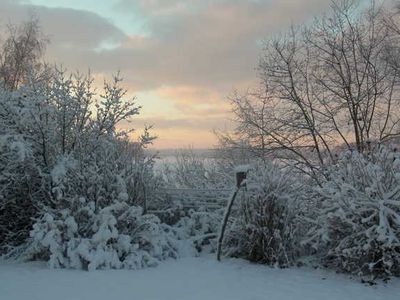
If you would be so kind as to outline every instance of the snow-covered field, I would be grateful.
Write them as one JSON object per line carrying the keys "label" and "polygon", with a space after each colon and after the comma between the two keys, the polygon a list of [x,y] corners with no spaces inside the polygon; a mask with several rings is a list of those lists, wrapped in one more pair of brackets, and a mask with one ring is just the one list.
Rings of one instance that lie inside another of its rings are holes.
{"label": "snow-covered field", "polygon": [[262,300],[281,300],[296,299],[315,300],[347,299],[356,300],[400,299],[400,280],[396,279],[386,284],[381,283],[374,286],[367,286],[345,276],[322,270],[304,269],[273,269],[260,265],[253,265],[244,261],[231,259],[218,263],[211,257],[187,258],[177,260],[170,260],[154,268],[133,271],[121,270],[94,271],[90,272],[73,270],[49,269],[42,263],[0,263],[0,300],[9,300],[122,300],[126,299],[151,300],[204,300],[219,299]]}

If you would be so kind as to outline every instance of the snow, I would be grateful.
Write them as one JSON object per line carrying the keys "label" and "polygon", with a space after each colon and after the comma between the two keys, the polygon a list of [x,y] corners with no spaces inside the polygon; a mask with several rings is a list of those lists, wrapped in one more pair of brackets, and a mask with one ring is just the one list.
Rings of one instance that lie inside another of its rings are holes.
{"label": "snow", "polygon": [[235,167],[235,173],[243,172],[247,172],[246,173],[251,170],[251,166],[247,164],[245,165],[239,165]]}
{"label": "snow", "polygon": [[224,299],[257,300],[322,299],[361,300],[399,299],[400,291],[400,279],[394,279],[387,284],[381,283],[374,286],[368,286],[346,276],[323,270],[317,270],[304,268],[296,269],[274,269],[261,265],[254,265],[242,260],[226,259],[219,263],[212,257],[199,257],[165,261],[157,267],[140,270],[100,270],[88,272],[76,270],[56,269],[48,269],[44,263],[0,263],[0,299],[9,300],[68,300],[72,299],[87,300],[122,300],[126,299],[155,300],[203,300]]}

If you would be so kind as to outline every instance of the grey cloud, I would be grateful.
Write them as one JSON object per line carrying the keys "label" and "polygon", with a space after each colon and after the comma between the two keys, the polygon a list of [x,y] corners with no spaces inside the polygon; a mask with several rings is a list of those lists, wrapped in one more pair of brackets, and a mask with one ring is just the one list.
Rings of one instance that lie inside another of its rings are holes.
{"label": "grey cloud", "polygon": [[[137,41],[136,37],[128,37],[119,29],[114,26],[107,20],[91,12],[69,9],[11,4],[7,1],[0,13],[0,15],[21,16],[29,9],[37,11],[45,30],[53,41],[49,48],[49,57],[74,69],[91,67],[94,72],[110,73],[120,69],[130,84],[138,89],[149,89],[164,85],[193,85],[217,89],[225,93],[241,82],[255,77],[255,69],[261,49],[256,42],[293,22],[305,20],[313,14],[321,11],[329,4],[329,0],[229,1],[194,0],[182,2],[174,0],[162,1],[158,0],[142,1],[122,0],[119,4],[119,8],[129,12],[131,5],[141,10],[152,34]],[[106,42],[115,44],[116,48],[109,50],[95,50],[98,46]]]}
{"label": "grey cloud", "polygon": [[126,37],[124,33],[111,24],[111,23],[95,14],[87,11],[81,11],[69,9],[58,9],[42,8],[38,10],[43,26],[49,33],[53,42],[55,45],[68,46],[72,48],[76,47],[91,50],[105,42],[112,43],[118,43],[123,41]]}
{"label": "grey cloud", "polygon": [[22,1],[18,1],[0,0],[1,9],[0,12],[0,21],[3,23],[18,23],[27,19],[32,15],[37,15],[45,33],[49,36],[51,43],[50,49],[55,48],[66,48],[73,52],[83,50],[92,51],[103,43],[119,43],[124,41],[127,37],[123,32],[107,20],[89,11],[78,10],[66,8],[51,8],[27,4]]}
{"label": "grey cloud", "polygon": [[[255,70],[261,50],[257,42],[287,27],[292,23],[302,22],[323,11],[329,6],[331,0],[309,0],[233,1],[190,0],[186,1],[168,0],[121,0],[115,9],[122,13],[128,13],[133,10],[141,13],[150,35],[128,37],[108,20],[90,12],[68,9],[23,5],[10,1],[1,0],[0,20],[11,18],[17,21],[24,18],[29,10],[36,9],[46,33],[50,35],[52,42],[49,48],[49,58],[75,70],[91,68],[93,72],[109,74],[117,70],[121,71],[128,85],[137,91],[156,89],[162,86],[194,86],[199,89],[210,90],[221,96],[219,100],[215,100],[215,105],[219,105],[233,88],[255,80],[256,74]],[[137,119],[141,124],[145,122],[157,124],[158,128],[176,128],[211,129],[219,126],[222,122],[220,117],[212,116],[202,112],[204,117],[200,118],[171,120],[167,119]],[[176,106],[186,113],[191,103],[198,103],[202,101],[201,97],[196,97],[183,104],[178,102]],[[105,42],[114,43],[117,47],[113,49],[94,49]]]}
{"label": "grey cloud", "polygon": [[[130,84],[139,89],[149,89],[164,85],[193,85],[228,91],[241,82],[255,77],[255,69],[261,49],[256,42],[294,22],[304,21],[313,14],[321,11],[329,5],[329,0],[294,1],[296,0],[263,1],[187,1],[182,8],[181,1],[125,1],[119,4],[128,11],[129,4],[139,6],[145,15],[151,36],[141,38],[139,44],[134,37],[125,40],[122,46],[111,50],[95,51],[91,48],[64,49],[54,48],[51,53],[54,58],[58,55],[67,65],[86,67],[91,66],[94,71],[107,72],[121,70]],[[78,26],[86,26],[80,22],[73,31],[80,35]],[[60,25],[62,30],[67,30],[68,26]],[[75,42],[71,33],[71,45]],[[123,35],[116,35],[121,39]],[[58,18],[53,18],[55,23]],[[75,41],[79,44],[83,41]]]}

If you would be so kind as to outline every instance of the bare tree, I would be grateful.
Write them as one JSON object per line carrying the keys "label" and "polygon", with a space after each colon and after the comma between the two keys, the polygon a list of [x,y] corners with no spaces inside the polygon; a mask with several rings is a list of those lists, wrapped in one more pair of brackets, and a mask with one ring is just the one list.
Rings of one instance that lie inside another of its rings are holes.
{"label": "bare tree", "polygon": [[264,53],[259,65],[260,86],[258,90],[249,92],[244,95],[235,95],[232,99],[233,112],[238,123],[234,137],[226,137],[234,145],[244,140],[263,156],[270,154],[312,175],[322,166],[336,158],[335,153],[338,148],[354,149],[360,152],[368,151],[372,143],[382,143],[398,137],[400,133],[399,69],[394,62],[392,53],[399,53],[400,45],[395,33],[384,20],[388,13],[381,7],[376,7],[373,2],[366,11],[361,12],[354,1],[332,2],[330,13],[314,21],[312,25],[299,28],[291,28],[288,32],[266,42]]}
{"label": "bare tree", "polygon": [[18,88],[20,84],[27,80],[28,75],[38,74],[43,71],[44,64],[41,62],[48,40],[43,34],[39,25],[39,20],[33,16],[30,20],[18,26],[10,24],[7,28],[7,35],[0,49],[0,78],[4,85],[9,89],[14,90]]}

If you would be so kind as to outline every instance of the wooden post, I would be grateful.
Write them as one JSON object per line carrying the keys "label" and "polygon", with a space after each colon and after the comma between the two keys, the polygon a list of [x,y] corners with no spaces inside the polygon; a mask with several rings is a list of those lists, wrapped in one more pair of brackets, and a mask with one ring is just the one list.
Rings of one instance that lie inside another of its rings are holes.
{"label": "wooden post", "polygon": [[233,203],[237,195],[240,188],[241,187],[237,187],[230,200],[228,203],[224,216],[222,225],[218,240],[217,249],[217,260],[220,261],[221,259],[222,246],[224,235],[226,229],[227,223]]}
{"label": "wooden post", "polygon": [[236,188],[229,201],[226,208],[222,224],[221,229],[218,240],[217,249],[217,260],[220,261],[221,259],[222,247],[224,235],[229,217],[234,201],[238,193],[241,188],[246,186],[246,180],[247,174],[249,167],[247,166],[243,166],[245,167],[241,167],[237,168],[236,173]]}

